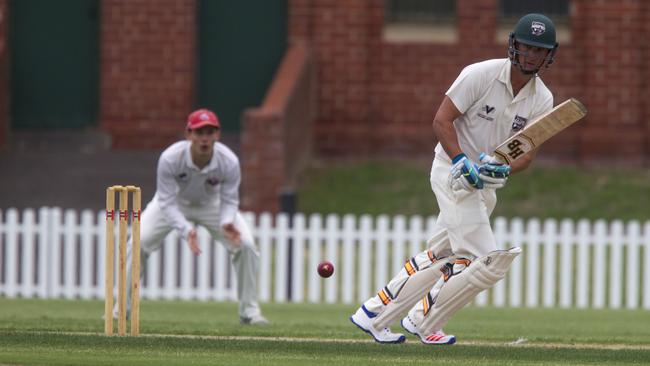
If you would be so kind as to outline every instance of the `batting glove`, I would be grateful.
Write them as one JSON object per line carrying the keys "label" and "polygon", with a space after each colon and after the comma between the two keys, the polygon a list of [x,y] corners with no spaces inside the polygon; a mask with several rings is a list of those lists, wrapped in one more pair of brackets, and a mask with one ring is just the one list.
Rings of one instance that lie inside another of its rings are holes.
{"label": "batting glove", "polygon": [[511,169],[510,165],[504,164],[502,163],[494,157],[485,153],[480,153],[479,160],[482,164],[479,168],[479,177],[484,183],[484,187],[494,189],[502,188],[506,184],[510,174]]}
{"label": "batting glove", "polygon": [[467,158],[465,154],[461,153],[452,159],[452,164],[453,164],[450,175],[451,185],[454,190],[461,190],[473,191],[484,187],[483,182],[479,175],[479,166]]}

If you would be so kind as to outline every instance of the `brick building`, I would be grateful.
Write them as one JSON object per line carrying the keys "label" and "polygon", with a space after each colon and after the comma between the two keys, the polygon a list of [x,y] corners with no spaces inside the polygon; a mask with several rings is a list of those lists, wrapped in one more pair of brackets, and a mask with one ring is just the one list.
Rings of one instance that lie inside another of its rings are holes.
{"label": "brick building", "polygon": [[[296,175],[311,155],[322,158],[386,156],[406,158],[430,156],[435,142],[429,123],[446,89],[464,65],[487,58],[506,57],[507,39],[499,19],[499,0],[456,0],[453,21],[444,31],[449,36],[406,40],[390,36],[384,0],[288,0],[275,2],[286,12],[286,41],[261,98],[241,114],[241,136],[244,207],[256,210],[278,210],[278,194],[293,187]],[[645,40],[650,33],[650,3],[644,0],[571,0],[566,32],[553,67],[543,78],[555,95],[556,103],[572,96],[582,100],[590,110],[587,119],[546,144],[541,156],[585,164],[612,160],[639,167],[650,162],[650,93],[644,83],[650,82],[650,68],[646,66],[650,48]],[[178,137],[178,125],[188,111],[205,100],[200,84],[206,80],[195,72],[203,40],[196,25],[204,14],[197,10],[206,0],[98,0],[100,10],[97,126],[111,135],[114,148],[148,148],[165,146]],[[0,0],[0,146],[10,146],[11,134],[9,62],[12,49],[7,32],[11,1]],[[156,134],[141,133],[155,128]]]}

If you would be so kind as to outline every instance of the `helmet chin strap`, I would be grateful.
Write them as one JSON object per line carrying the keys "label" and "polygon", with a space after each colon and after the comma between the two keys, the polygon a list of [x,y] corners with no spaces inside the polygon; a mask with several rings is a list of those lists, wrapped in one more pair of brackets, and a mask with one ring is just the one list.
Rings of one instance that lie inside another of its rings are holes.
{"label": "helmet chin strap", "polygon": [[540,68],[536,68],[535,70],[525,70],[521,64],[520,63],[516,63],[516,65],[520,72],[525,75],[531,75],[538,74],[540,70]]}

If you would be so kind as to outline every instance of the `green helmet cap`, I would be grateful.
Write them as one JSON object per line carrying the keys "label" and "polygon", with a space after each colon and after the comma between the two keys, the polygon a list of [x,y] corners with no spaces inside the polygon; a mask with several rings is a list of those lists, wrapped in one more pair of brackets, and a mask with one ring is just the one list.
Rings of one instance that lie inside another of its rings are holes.
{"label": "green helmet cap", "polygon": [[516,41],[529,45],[543,48],[552,49],[557,46],[556,37],[556,31],[553,22],[547,17],[541,14],[533,13],[524,16],[519,20],[514,29],[513,34]]}

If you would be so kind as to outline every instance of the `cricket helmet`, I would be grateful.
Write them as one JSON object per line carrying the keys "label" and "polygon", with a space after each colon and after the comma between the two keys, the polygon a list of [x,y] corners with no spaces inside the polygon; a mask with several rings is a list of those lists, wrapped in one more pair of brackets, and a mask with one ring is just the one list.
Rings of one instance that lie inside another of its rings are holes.
{"label": "cricket helmet", "polygon": [[[513,65],[518,65],[517,55],[520,53],[516,48],[516,43],[521,43],[532,46],[544,48],[550,50],[544,63],[547,69],[554,60],[554,56],[559,45],[556,40],[556,29],[554,24],[550,18],[542,14],[532,13],[524,16],[518,21],[509,37],[509,42],[508,55]],[[540,70],[533,71],[536,73]]]}

